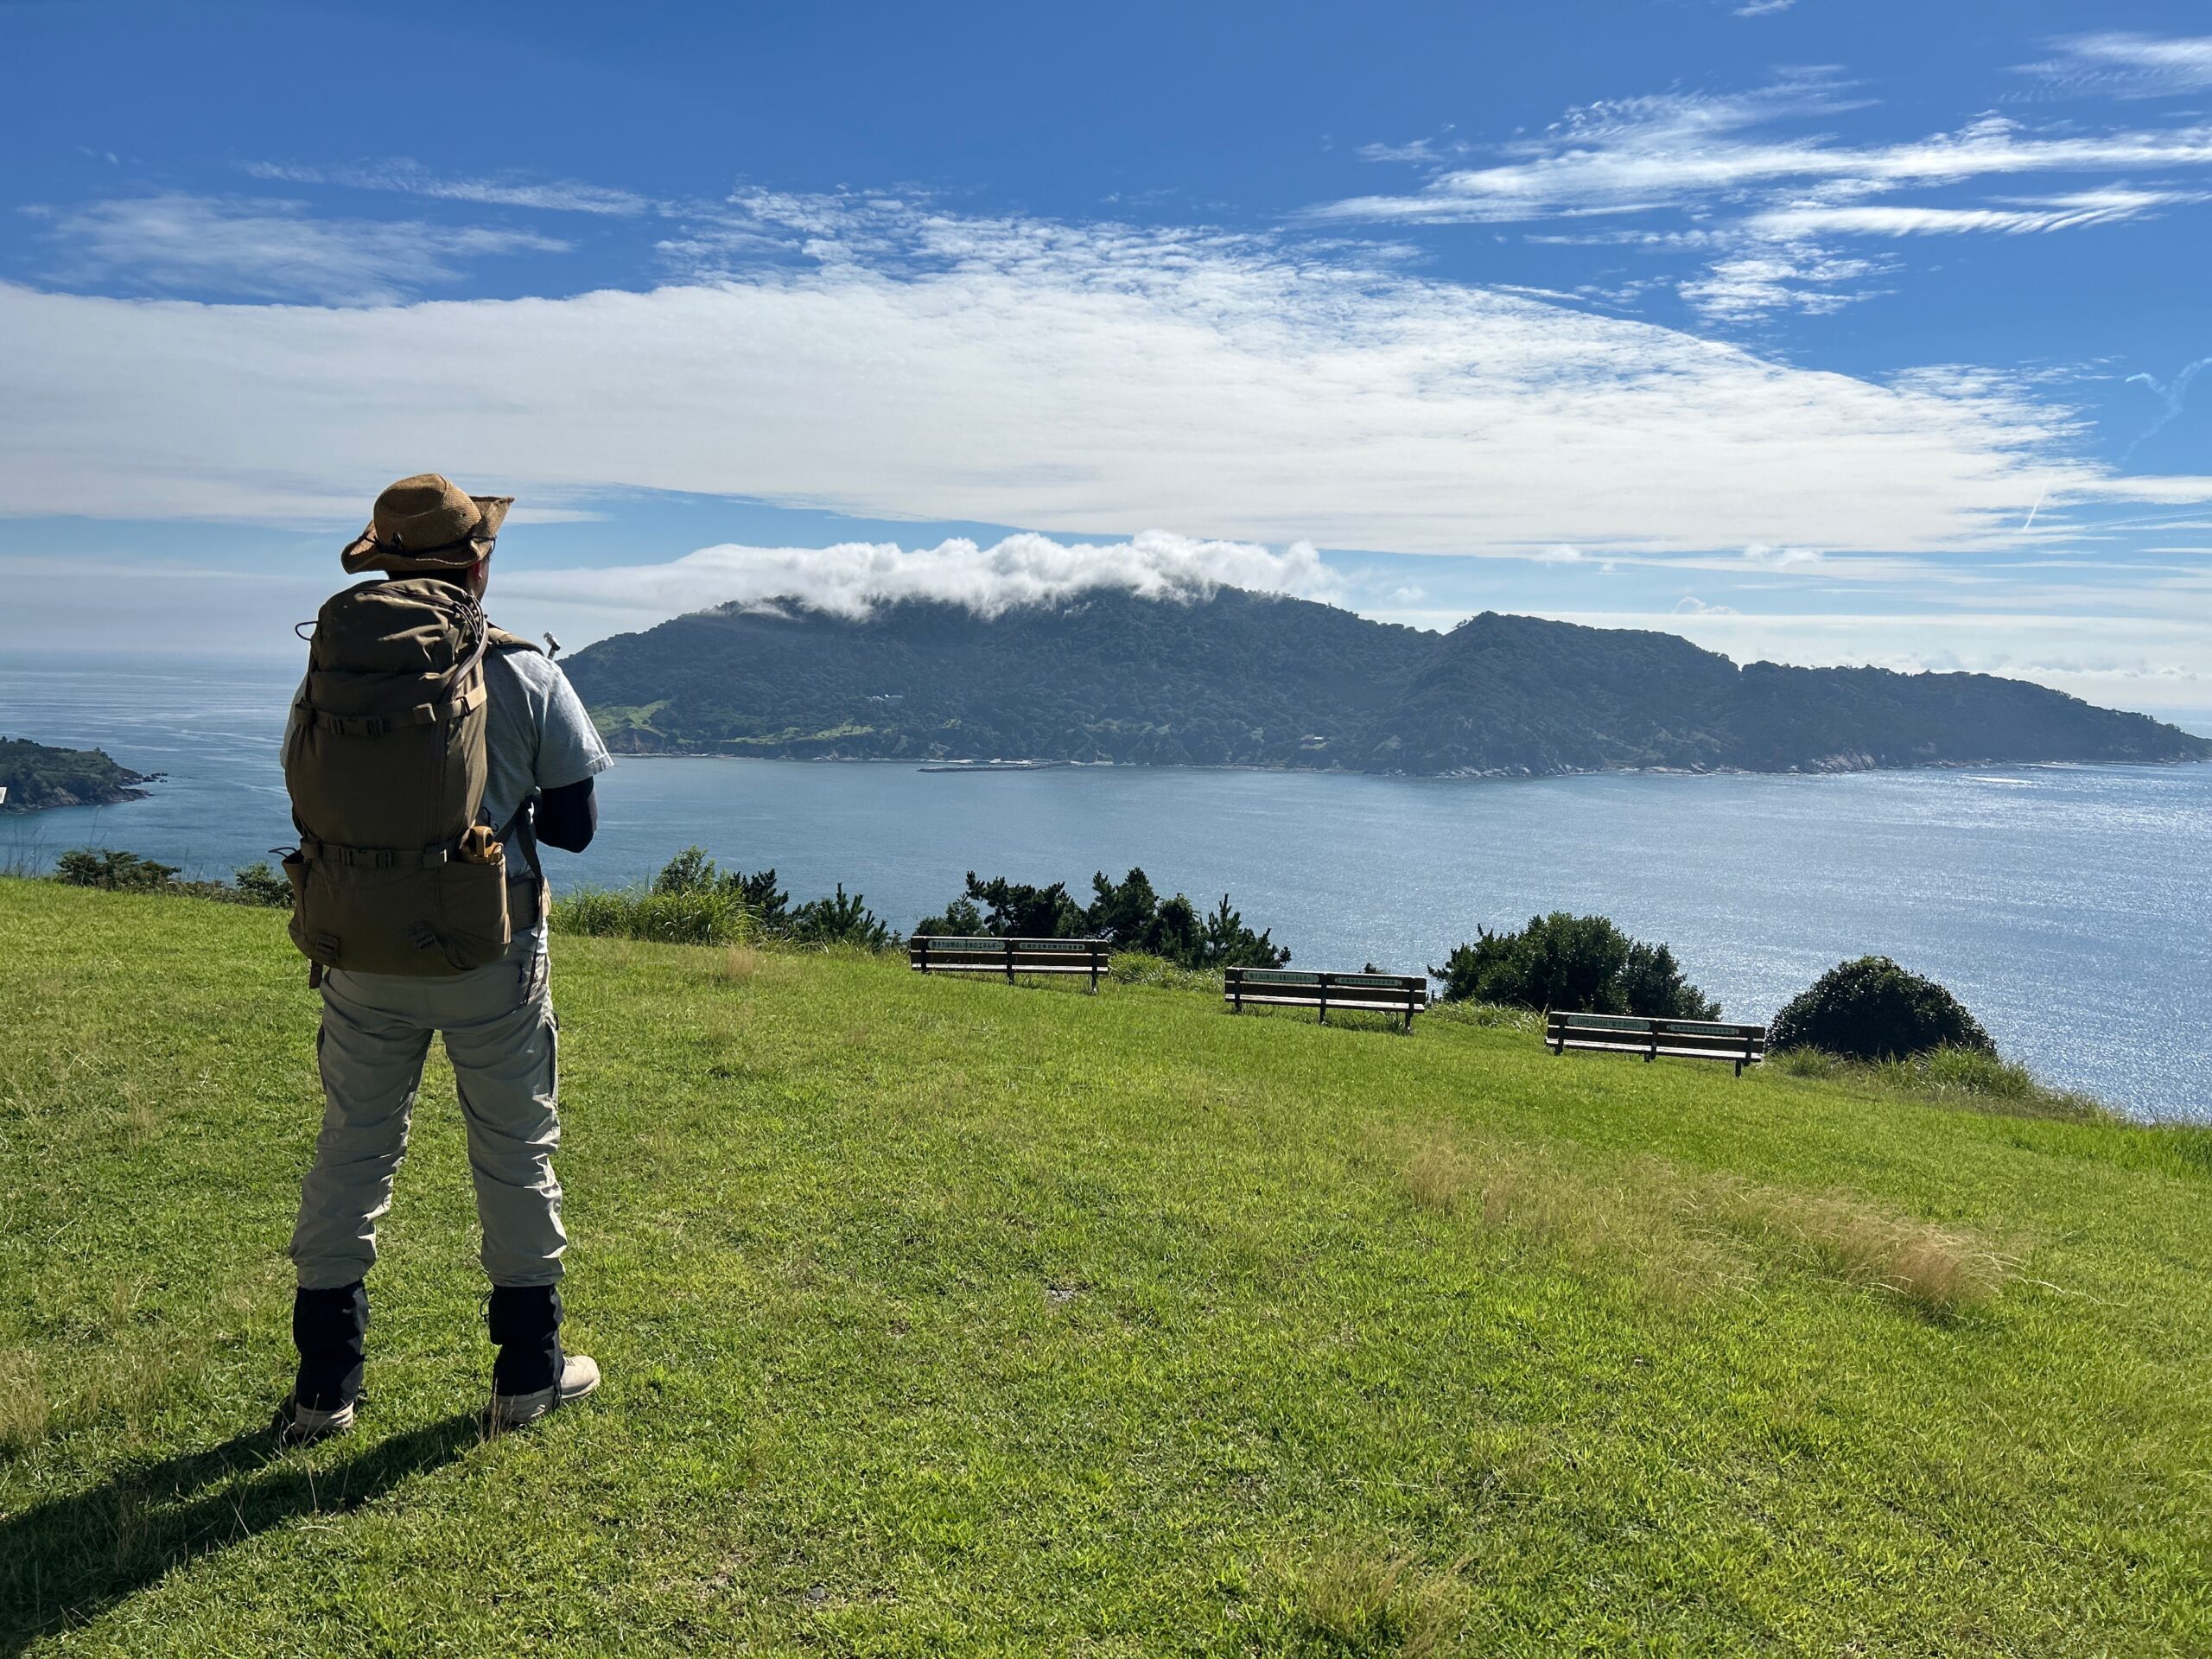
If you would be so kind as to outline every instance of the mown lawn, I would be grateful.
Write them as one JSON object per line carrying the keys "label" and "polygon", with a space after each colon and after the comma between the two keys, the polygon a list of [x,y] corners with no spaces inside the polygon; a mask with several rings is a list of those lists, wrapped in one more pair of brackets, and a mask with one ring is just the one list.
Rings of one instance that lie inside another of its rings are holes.
{"label": "mown lawn", "polygon": [[601,1395],[533,1433],[481,1442],[473,1422],[488,1376],[467,1172],[448,1078],[433,1073],[375,1277],[368,1406],[349,1440],[274,1458],[260,1432],[289,1379],[287,1230],[316,1121],[313,1000],[273,912],[0,882],[0,1653],[1389,1653],[2206,1655],[2212,1642],[2212,1158],[2201,1135],[1996,1116],[1771,1073],[1545,1054],[1527,1032],[1426,1019],[1411,1036],[1225,1012],[1202,995],[925,981],[894,962],[559,940],[572,1343],[607,1367]]}

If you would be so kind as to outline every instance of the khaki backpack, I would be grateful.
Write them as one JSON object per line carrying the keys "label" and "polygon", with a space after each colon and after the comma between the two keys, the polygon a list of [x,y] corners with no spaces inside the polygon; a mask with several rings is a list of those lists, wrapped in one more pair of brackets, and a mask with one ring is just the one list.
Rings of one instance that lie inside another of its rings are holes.
{"label": "khaki backpack", "polygon": [[494,648],[537,648],[491,626],[477,601],[461,588],[433,578],[372,579],[335,595],[321,607],[310,642],[310,661],[283,761],[300,845],[283,861],[293,892],[292,941],[313,963],[311,985],[328,969],[413,976],[453,975],[498,961],[513,937],[503,839],[519,824],[523,850],[536,870],[525,806],[498,830],[481,820],[487,776],[486,653]]}

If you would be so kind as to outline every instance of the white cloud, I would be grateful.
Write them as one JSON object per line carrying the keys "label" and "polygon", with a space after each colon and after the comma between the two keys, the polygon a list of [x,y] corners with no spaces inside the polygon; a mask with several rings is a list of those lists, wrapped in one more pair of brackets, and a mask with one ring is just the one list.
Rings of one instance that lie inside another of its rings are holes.
{"label": "white cloud", "polygon": [[460,280],[465,262],[488,256],[566,251],[568,244],[531,232],[506,229],[310,217],[300,201],[164,194],[95,202],[64,212],[39,213],[57,257],[54,276],[71,283],[118,283],[146,292],[186,291],[270,299],[308,298],[344,305],[385,304],[423,288]]}
{"label": "white cloud", "polygon": [[1766,209],[1747,219],[1745,228],[1752,235],[1789,239],[1828,234],[1853,234],[1897,237],[1970,232],[2014,234],[2046,232],[2139,218],[2162,207],[2201,203],[2212,198],[2204,191],[2142,190],[2115,188],[2064,194],[2017,207],[1959,208],[1891,204],[1800,204]]}
{"label": "white cloud", "polygon": [[[1713,320],[1738,321],[1778,309],[1829,312],[1872,292],[1847,286],[1873,270],[1822,238],[2068,231],[2145,217],[2162,208],[2212,200],[2204,189],[2131,187],[2126,175],[2212,168],[2212,125],[2098,131],[2030,128],[2004,116],[1982,116],[1956,130],[1902,142],[1850,144],[1826,133],[1784,132],[1783,126],[1847,112],[1847,87],[1817,72],[1732,95],[1681,92],[1583,106],[1541,133],[1502,143],[1487,166],[1446,159],[1424,146],[1370,146],[1363,155],[1422,166],[1428,179],[1413,194],[1367,195],[1314,207],[1307,222],[1548,225],[1537,241],[1625,244],[1660,251],[1713,250],[1713,264],[1679,289],[1692,306]],[[1884,200],[1916,188],[1970,186],[1981,181],[2103,174],[2102,181],[2024,200],[1928,204]],[[1596,220],[1648,218],[1675,213],[1686,225],[1568,229]],[[2192,60],[2197,42],[2158,42],[2169,67]]]}
{"label": "white cloud", "polygon": [[652,620],[728,602],[753,605],[787,599],[849,618],[865,615],[875,602],[916,599],[942,601],[992,617],[1018,607],[1069,600],[1096,590],[1122,590],[1148,598],[1199,599],[1224,586],[1341,602],[1344,585],[1309,544],[1298,543],[1280,553],[1251,543],[1206,541],[1153,530],[1115,543],[1062,543],[1034,533],[1012,536],[986,548],[963,537],[912,550],[893,543],[849,543],[820,549],[715,545],[663,564],[502,573],[498,581],[502,595],[602,611],[632,612]]}
{"label": "white cloud", "polygon": [[2161,400],[2162,409],[2155,419],[2127,447],[2123,461],[2181,414],[2192,383],[2205,368],[2212,366],[2212,357],[2193,359],[2176,372],[2170,380],[2164,383],[2145,372],[2126,376],[2126,384],[2143,385]]}
{"label": "white cloud", "polygon": [[2212,88],[2212,36],[2162,37],[2126,31],[2110,31],[2073,37],[2062,42],[2060,57],[2018,67],[2069,92],[2137,98],[2188,93]]}
{"label": "white cloud", "polygon": [[1743,3],[1732,7],[1732,15],[1741,17],[1756,17],[1776,15],[1789,10],[1796,3],[1796,0],[1743,0]]}
{"label": "white cloud", "polygon": [[2212,127],[2038,135],[2004,117],[1983,117],[1958,131],[1878,147],[1841,144],[1822,137],[1769,139],[1751,131],[1778,118],[1825,113],[1839,106],[1826,82],[1792,82],[1738,95],[1671,94],[1587,107],[1541,136],[1501,147],[1510,159],[1495,166],[1443,170],[1414,196],[1364,196],[1313,208],[1309,217],[1325,220],[1498,223],[1681,207],[1758,187],[1814,181],[1861,194],[1916,185],[2050,173],[2212,166]]}
{"label": "white cloud", "polygon": [[1744,548],[1743,557],[1748,563],[1778,569],[1805,569],[1821,565],[1823,562],[1819,552],[1806,548],[1775,547],[1756,543]]}
{"label": "white cloud", "polygon": [[1749,544],[1902,551],[1977,546],[2012,531],[2041,492],[2057,502],[2112,489],[2102,471],[2069,459],[2074,421],[1995,376],[1936,376],[1884,385],[1795,368],[1672,330],[1234,237],[957,218],[831,200],[777,209],[837,257],[655,290],[344,310],[122,300],[0,287],[0,512],[358,524],[365,501],[388,478],[430,467],[560,508],[594,491],[636,488],[736,495],[877,517],[978,520],[1087,536],[1164,524],[1197,537],[1411,552],[1519,554],[1553,546],[1689,551]]}
{"label": "white cloud", "polygon": [[243,170],[251,176],[276,181],[326,184],[353,188],[408,194],[434,200],[626,217],[642,215],[658,206],[650,199],[628,191],[571,181],[535,181],[521,177],[464,178],[439,175],[411,160],[398,159],[327,167],[264,162],[246,163]]}
{"label": "white cloud", "polygon": [[1680,283],[1678,292],[1706,317],[1731,321],[1789,308],[1808,315],[1825,315],[1874,295],[1872,290],[1847,289],[1839,285],[1860,281],[1890,269],[1872,260],[1844,257],[1810,245],[1758,247],[1713,263],[1701,276]]}
{"label": "white cloud", "polygon": [[1448,126],[1436,138],[1425,137],[1398,144],[1370,143],[1357,146],[1355,155],[1366,161],[1413,163],[1440,162],[1448,156],[1465,154],[1470,147],[1463,141],[1447,137],[1452,129]]}
{"label": "white cloud", "polygon": [[2212,500],[2212,475],[2163,474],[2112,478],[2098,485],[2095,493],[2105,499],[2164,504],[2191,504]]}

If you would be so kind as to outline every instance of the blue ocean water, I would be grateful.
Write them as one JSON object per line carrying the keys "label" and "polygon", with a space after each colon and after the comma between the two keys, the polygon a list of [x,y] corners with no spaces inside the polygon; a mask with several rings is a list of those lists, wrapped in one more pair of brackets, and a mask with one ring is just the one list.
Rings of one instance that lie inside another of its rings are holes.
{"label": "blue ocean water", "polygon": [[[1419,970],[1474,933],[1554,908],[1605,912],[1640,937],[1665,940],[1732,1017],[1764,1018],[1839,958],[1879,951],[1946,982],[2039,1075],[2145,1117],[2212,1118],[2212,766],[2004,768],[1808,777],[1611,776],[1502,782],[1180,769],[1082,768],[961,776],[883,764],[632,759],[603,779],[601,835],[582,857],[549,855],[556,883],[621,884],[646,877],[676,849],[696,841],[728,865],[774,868],[798,899],[845,883],[897,929],[943,906],[969,869],[1086,889],[1092,872],[1135,867],[1208,906],[1223,893],[1309,966]],[[291,676],[276,666],[138,660],[0,665],[0,732],[105,749],[127,766],[168,774],[145,802],[0,819],[0,860],[44,861],[70,845],[115,845],[218,875],[291,839],[276,751]]]}

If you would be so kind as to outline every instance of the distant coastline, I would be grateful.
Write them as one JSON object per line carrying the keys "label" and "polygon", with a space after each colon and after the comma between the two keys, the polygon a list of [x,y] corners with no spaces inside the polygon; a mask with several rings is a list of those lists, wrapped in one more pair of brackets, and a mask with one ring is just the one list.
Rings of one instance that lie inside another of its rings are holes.
{"label": "distant coastline", "polygon": [[1904,763],[1840,764],[1768,769],[1730,766],[1560,767],[1550,771],[1476,770],[1421,772],[1259,762],[1132,761],[1052,760],[918,760],[909,757],[780,752],[741,753],[704,749],[644,749],[612,747],[618,760],[696,760],[884,767],[928,773],[1032,773],[1044,771],[1246,772],[1286,775],[1433,779],[1459,781],[1503,782],[1595,777],[1738,778],[1833,777],[1872,772],[1973,772],[1986,768],[2075,770],[2102,767],[2165,768],[2212,764],[2212,756],[2024,760],[1996,757]]}
{"label": "distant coastline", "polygon": [[0,813],[17,815],[72,806],[113,804],[146,798],[149,792],[143,785],[161,781],[161,774],[142,774],[120,766],[101,749],[80,750],[43,745],[27,739],[0,737]]}

